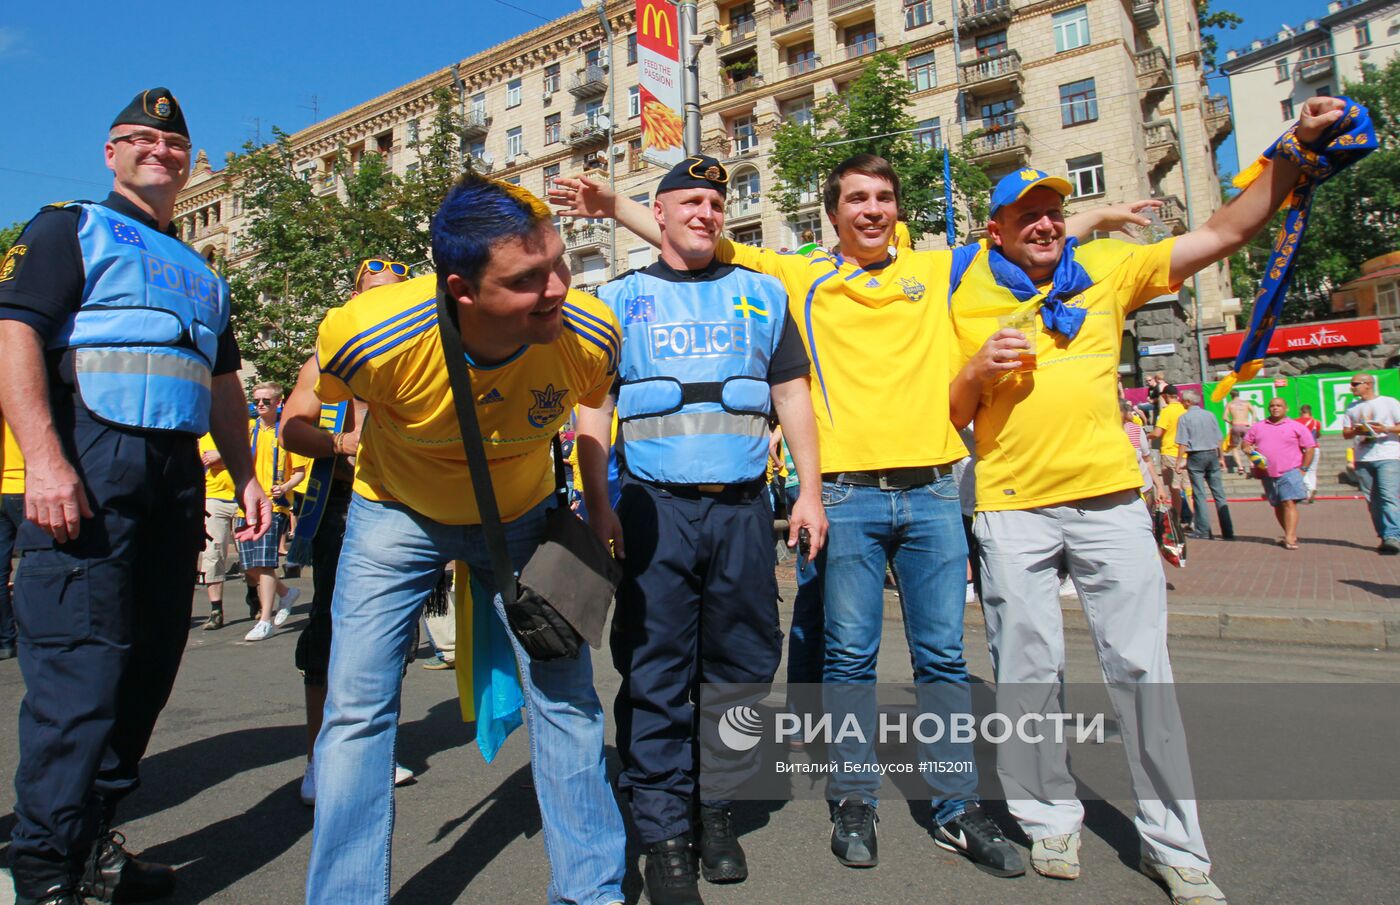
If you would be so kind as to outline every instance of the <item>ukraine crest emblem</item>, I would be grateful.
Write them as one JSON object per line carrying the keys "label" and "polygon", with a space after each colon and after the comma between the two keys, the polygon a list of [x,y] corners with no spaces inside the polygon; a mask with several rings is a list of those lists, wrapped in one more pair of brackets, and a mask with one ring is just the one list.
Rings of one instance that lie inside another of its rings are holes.
{"label": "ukraine crest emblem", "polygon": [[534,403],[527,412],[527,419],[530,425],[536,428],[544,428],[563,414],[564,408],[562,401],[568,392],[567,388],[555,389],[551,382],[543,390],[533,389],[529,390],[534,399]]}
{"label": "ukraine crest emblem", "polygon": [[905,277],[900,279],[900,285],[906,296],[912,302],[920,302],[926,293],[926,286],[916,279]]}

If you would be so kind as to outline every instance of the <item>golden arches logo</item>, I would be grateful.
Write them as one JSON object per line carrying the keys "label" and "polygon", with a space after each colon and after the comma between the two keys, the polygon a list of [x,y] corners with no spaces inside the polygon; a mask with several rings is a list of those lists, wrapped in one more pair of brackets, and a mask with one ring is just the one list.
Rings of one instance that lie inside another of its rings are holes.
{"label": "golden arches logo", "polygon": [[675,40],[669,20],[663,7],[656,5],[646,5],[641,12],[641,32],[643,36],[653,37],[663,41],[666,47],[676,47]]}

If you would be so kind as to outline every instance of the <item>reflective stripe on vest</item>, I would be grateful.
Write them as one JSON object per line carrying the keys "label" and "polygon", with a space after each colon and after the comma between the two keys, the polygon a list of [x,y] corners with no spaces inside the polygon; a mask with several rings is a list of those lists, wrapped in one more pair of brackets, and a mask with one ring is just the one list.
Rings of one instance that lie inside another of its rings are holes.
{"label": "reflective stripe on vest", "polygon": [[624,461],[630,474],[648,481],[682,484],[739,483],[762,476],[766,466],[772,393],[766,376],[786,318],[787,294],[778,280],[737,268],[717,280],[702,282],[671,282],[642,273],[631,273],[602,287],[598,295],[612,307],[622,325],[623,340],[617,408]]}
{"label": "reflective stripe on vest", "polygon": [[81,305],[50,343],[50,349],[72,349],[77,390],[85,406],[101,419],[133,427],[204,434],[208,431],[212,367],[217,353],[219,335],[228,326],[229,306],[227,285],[198,254],[178,240],[104,206],[81,201],[78,236],[86,277]]}

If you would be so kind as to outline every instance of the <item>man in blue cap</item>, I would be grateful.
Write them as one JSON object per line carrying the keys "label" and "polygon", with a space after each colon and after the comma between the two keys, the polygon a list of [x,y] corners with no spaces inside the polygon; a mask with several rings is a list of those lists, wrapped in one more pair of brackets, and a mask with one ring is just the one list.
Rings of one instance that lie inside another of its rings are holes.
{"label": "man in blue cap", "polygon": [[[1181,715],[1170,692],[1172,674],[1166,647],[1167,613],[1166,586],[1133,452],[1121,428],[1115,388],[1125,316],[1155,297],[1175,292],[1190,275],[1240,249],[1283,203],[1300,179],[1300,166],[1282,157],[1196,231],[1147,246],[1107,239],[1080,246],[1066,235],[1063,203],[1071,183],[1030,167],[1007,175],[993,190],[987,241],[960,256],[954,267],[952,316],[964,365],[951,386],[953,423],[974,423],[977,470],[975,537],[979,541],[985,621],[1002,710],[1010,717],[1057,712],[1065,658],[1058,590],[1067,573],[1077,588],[1122,733],[1137,801],[1143,872],[1166,886],[1177,905],[1223,905],[1225,898],[1213,881],[1197,812]],[[1079,875],[1079,831],[1084,817],[1062,741],[999,747],[997,763],[1010,810],[1032,841],[1032,867],[1042,875],[1071,880]],[[1314,98],[1305,103],[1295,135],[1305,146],[1342,116],[1343,103],[1336,98]]]}
{"label": "man in blue cap", "polygon": [[[580,407],[577,443],[589,521],[623,562],[610,647],[623,681],[616,704],[617,740],[623,767],[619,780],[647,855],[643,879],[653,905],[700,904],[696,869],[710,882],[739,882],[747,877],[747,862],[733,829],[727,802],[697,796],[694,694],[699,683],[769,683],[781,659],[771,508],[765,482],[771,417],[781,423],[804,488],[790,515],[789,544],[810,533],[809,559],[823,547],[827,526],[819,496],[818,446],[808,378],[810,365],[779,281],[714,257],[723,228],[728,174],[717,159],[693,155],[674,167],[658,184],[653,213],[661,232],[660,261],[607,283],[597,293],[622,323],[621,358],[613,393],[599,409]],[[616,514],[609,505],[606,472],[613,407],[619,415],[623,486]]]}
{"label": "man in blue cap", "polygon": [[30,222],[0,268],[0,401],[27,461],[26,518],[16,542],[21,558],[15,584],[20,664],[27,688],[19,719],[16,822],[9,851],[18,904],[75,905],[83,901],[142,901],[170,894],[176,882],[173,870],[131,858],[112,826],[116,803],[139,785],[138,766],[173,684],[187,639],[204,517],[204,476],[197,445],[200,434],[212,433],[249,520],[238,539],[261,538],[271,522],[270,504],[255,480],[246,434],[246,399],[236,372],[241,359],[230,327],[228,286],[200,255],[179,240],[172,222],[176,197],[189,177],[191,144],[182,109],[168,88],[152,88],[138,94],[113,120],[105,148],[107,166],[115,173],[113,191],[102,203],[74,202],[47,207]]}

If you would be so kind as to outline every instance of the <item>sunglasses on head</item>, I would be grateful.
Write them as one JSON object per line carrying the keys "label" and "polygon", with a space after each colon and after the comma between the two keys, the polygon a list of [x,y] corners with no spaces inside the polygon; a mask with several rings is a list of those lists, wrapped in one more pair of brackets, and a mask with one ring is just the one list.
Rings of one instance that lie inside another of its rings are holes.
{"label": "sunglasses on head", "polygon": [[377,274],[387,270],[399,277],[406,277],[409,272],[408,266],[400,262],[374,258],[363,261],[357,273],[355,281],[357,286],[364,273]]}

